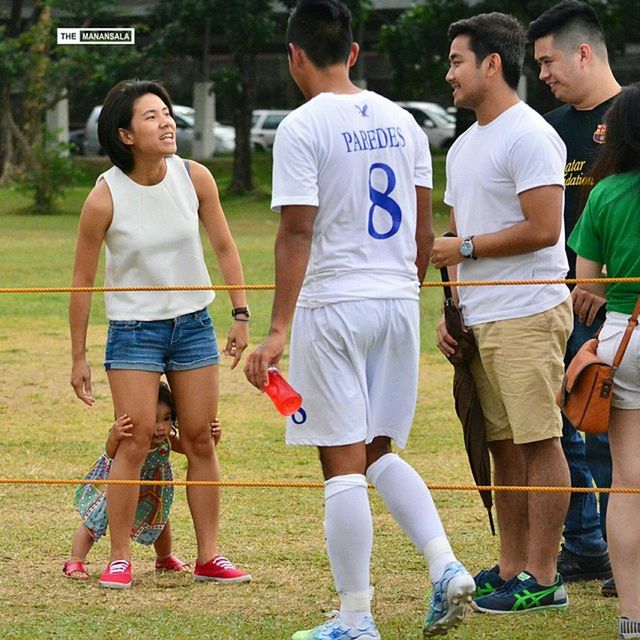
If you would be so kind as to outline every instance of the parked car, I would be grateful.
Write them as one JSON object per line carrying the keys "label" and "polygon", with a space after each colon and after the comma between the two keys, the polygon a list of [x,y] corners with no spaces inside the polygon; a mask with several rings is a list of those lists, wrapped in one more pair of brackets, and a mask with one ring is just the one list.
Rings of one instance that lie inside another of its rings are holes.
{"label": "parked car", "polygon": [[[193,108],[180,105],[173,105],[174,119],[176,123],[176,138],[178,155],[190,156],[193,148],[193,135],[195,123],[195,113]],[[97,129],[98,119],[102,106],[95,106],[91,112],[85,128],[84,149],[86,155],[105,155],[99,144]],[[215,154],[233,153],[235,146],[235,128],[214,122],[214,134]]]}
{"label": "parked car", "polygon": [[440,148],[448,148],[454,140],[455,136],[455,115],[448,113],[446,109],[437,103],[423,102],[408,102],[397,102],[397,104],[412,114],[417,122],[427,135],[431,147]]}
{"label": "parked car", "polygon": [[272,149],[277,128],[281,122],[290,112],[289,110],[254,110],[252,114],[251,143],[254,149],[266,151]]}
{"label": "parked car", "polygon": [[71,155],[85,155],[84,144],[84,139],[85,133],[84,129],[79,129],[77,130],[73,130],[69,132],[69,136],[70,150]]}

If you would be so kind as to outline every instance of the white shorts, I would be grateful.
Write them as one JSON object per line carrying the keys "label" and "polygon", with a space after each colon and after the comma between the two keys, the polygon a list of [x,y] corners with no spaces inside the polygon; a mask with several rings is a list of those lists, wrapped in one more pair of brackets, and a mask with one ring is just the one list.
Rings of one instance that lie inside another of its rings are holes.
{"label": "white shorts", "polygon": [[[640,409],[640,326],[637,326],[633,333],[618,370],[614,376],[612,406],[622,409],[633,410]],[[608,312],[605,322],[600,332],[597,355],[607,362],[611,364],[628,323],[629,316],[615,312]]]}
{"label": "white shorts", "polygon": [[419,337],[419,301],[406,299],[385,299],[342,302],[313,309],[297,307],[291,334],[289,379],[293,387],[303,396],[302,409],[287,419],[286,440],[289,445],[337,446],[362,442],[370,443],[376,436],[386,436],[393,439],[400,448],[405,447],[413,420],[416,404],[420,346]]}

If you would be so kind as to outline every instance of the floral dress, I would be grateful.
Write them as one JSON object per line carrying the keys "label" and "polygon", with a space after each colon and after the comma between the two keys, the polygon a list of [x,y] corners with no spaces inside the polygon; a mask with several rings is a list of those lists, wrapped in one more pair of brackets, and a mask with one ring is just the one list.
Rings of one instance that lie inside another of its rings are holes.
{"label": "floral dress", "polygon": [[[162,531],[168,518],[174,494],[174,487],[170,485],[141,485],[135,516],[131,531],[131,539],[146,545],[153,544]],[[94,542],[100,539],[107,531],[106,486],[85,484],[78,486],[75,497],[75,505]],[[141,470],[140,480],[174,480],[169,455],[171,450],[170,441],[166,439],[149,451]],[[112,461],[104,452],[84,478],[93,480],[108,479]]]}

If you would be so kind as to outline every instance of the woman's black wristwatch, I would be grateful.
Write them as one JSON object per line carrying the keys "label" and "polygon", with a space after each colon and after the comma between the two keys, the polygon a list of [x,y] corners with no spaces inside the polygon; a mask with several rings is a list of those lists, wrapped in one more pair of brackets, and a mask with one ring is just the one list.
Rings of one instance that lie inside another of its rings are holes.
{"label": "woman's black wristwatch", "polygon": [[[237,321],[244,322],[248,322],[250,318],[250,311],[248,305],[243,307],[237,307],[232,309],[231,314],[233,319]],[[240,315],[245,317],[237,317]]]}

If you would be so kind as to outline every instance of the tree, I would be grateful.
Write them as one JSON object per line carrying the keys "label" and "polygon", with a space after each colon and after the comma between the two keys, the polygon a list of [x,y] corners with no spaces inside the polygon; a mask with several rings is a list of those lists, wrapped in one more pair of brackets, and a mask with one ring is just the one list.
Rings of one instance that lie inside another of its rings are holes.
{"label": "tree", "polygon": [[447,35],[448,26],[455,21],[469,16],[476,12],[471,8],[466,0],[425,0],[424,4],[416,5],[401,14],[396,23],[384,26],[381,30],[381,39],[380,48],[390,59],[392,66],[392,89],[396,97],[406,99],[423,99],[448,92],[448,86],[444,80],[448,66],[448,55],[449,45]]}
{"label": "tree", "polygon": [[[236,194],[253,191],[253,182],[251,168],[252,151],[250,137],[252,112],[255,106],[256,77],[255,72],[257,54],[275,40],[277,23],[275,10],[276,0],[191,0],[159,0],[153,25],[156,36],[152,55],[157,56],[169,50],[175,55],[189,56],[200,66],[200,77],[205,81],[217,79],[217,89],[228,96],[233,107],[233,120],[236,131],[233,173],[230,192]],[[231,63],[216,74],[212,74],[209,67],[209,57],[214,50],[230,51]],[[285,4],[291,4],[292,0],[288,0]]]}
{"label": "tree", "polygon": [[[423,4],[417,5],[403,13],[395,24],[383,27],[381,34],[381,48],[390,58],[393,68],[392,80],[394,91],[399,97],[418,99],[448,93],[448,87],[444,79],[448,66],[447,56],[449,48],[447,33],[448,26],[453,22],[479,13],[497,11],[513,15],[522,21],[525,26],[554,4],[557,0],[482,0],[476,3],[469,0],[425,0]],[[594,8],[603,24],[610,51],[614,56],[623,52],[626,43],[637,41],[640,28],[640,15],[637,11],[637,0],[587,0]],[[529,80],[530,102],[544,111],[554,103],[536,78],[538,69],[529,55],[525,72]]]}
{"label": "tree", "polygon": [[[12,0],[10,20],[0,39],[0,111],[0,183],[5,184],[14,180],[20,182],[29,193],[33,194],[36,213],[50,213],[53,209],[54,201],[63,189],[73,184],[78,174],[67,157],[68,146],[58,143],[55,133],[47,130],[44,124],[46,113],[67,95],[67,87],[82,77],[85,81],[93,75],[97,60],[105,61],[111,57],[103,49],[99,55],[89,47],[54,47],[55,22],[53,15],[54,8],[63,6],[75,25],[88,26],[93,18],[104,13],[109,0],[40,0],[34,3],[29,20],[24,23],[21,18],[24,3],[20,0]],[[128,56],[120,54],[119,60]]]}
{"label": "tree", "polygon": [[[345,0],[345,4],[349,7],[352,15],[352,25],[354,40],[360,44],[361,50],[364,45],[365,35],[365,26],[369,18],[370,12],[372,8],[372,0]],[[356,84],[362,84],[365,79],[364,65],[362,58],[359,58],[352,72],[352,78]]]}
{"label": "tree", "polygon": [[[47,171],[55,165],[58,178],[63,161],[55,163],[52,155],[60,155],[59,150],[53,151],[47,148],[50,140],[43,126],[44,116],[50,104],[50,95],[55,92],[48,81],[51,64],[52,23],[51,5],[45,0],[34,4],[31,23],[21,32],[20,17],[23,2],[14,1],[7,36],[2,42],[2,64],[0,68],[3,84],[1,115],[4,134],[2,140],[2,182],[17,179],[26,181],[34,195],[36,210],[40,213],[49,213],[52,205],[52,195],[60,184],[48,179]],[[14,89],[21,96],[20,109],[14,109],[11,100]],[[19,114],[18,120],[14,116],[14,111]],[[54,191],[49,190],[53,184]]]}

